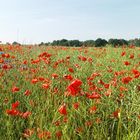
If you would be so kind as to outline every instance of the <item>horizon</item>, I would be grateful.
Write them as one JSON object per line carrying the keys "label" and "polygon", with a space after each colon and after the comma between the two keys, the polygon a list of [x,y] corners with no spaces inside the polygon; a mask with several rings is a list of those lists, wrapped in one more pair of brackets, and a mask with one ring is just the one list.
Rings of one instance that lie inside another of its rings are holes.
{"label": "horizon", "polygon": [[88,1],[80,0],[59,0],[61,1],[53,0],[39,0],[41,1],[34,0],[26,1],[17,0],[9,1],[11,0],[1,1],[0,10],[0,16],[1,20],[0,25],[0,41],[5,43],[7,42],[11,43],[15,41],[24,44],[36,44],[42,42],[51,42],[54,40],[59,40],[64,38],[70,40],[75,40],[75,39],[83,41],[88,40],[95,40],[98,38],[102,38],[107,40],[111,38],[124,39],[128,40],[132,39],[139,38],[140,32],[138,29],[140,23],[140,19],[138,18],[140,11],[140,1],[136,0],[133,1],[129,0],[120,0],[116,1],[110,0],[86,0]]}

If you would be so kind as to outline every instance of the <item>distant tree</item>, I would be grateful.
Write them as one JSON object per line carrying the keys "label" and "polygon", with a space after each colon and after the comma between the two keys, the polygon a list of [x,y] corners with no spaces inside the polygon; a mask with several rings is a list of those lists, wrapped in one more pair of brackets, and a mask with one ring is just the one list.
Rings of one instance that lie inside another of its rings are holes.
{"label": "distant tree", "polygon": [[77,40],[70,40],[69,42],[69,46],[77,47],[81,47],[83,44],[81,41]]}
{"label": "distant tree", "polygon": [[116,46],[128,45],[128,41],[123,39],[109,39],[108,43],[113,46],[115,47]]}
{"label": "distant tree", "polygon": [[117,46],[119,42],[118,41],[117,39],[110,39],[109,38],[108,43],[113,46]]}
{"label": "distant tree", "polygon": [[21,45],[21,44],[15,41],[11,44],[14,45]]}
{"label": "distant tree", "polygon": [[63,39],[59,41],[59,46],[69,46],[69,41],[65,39]]}
{"label": "distant tree", "polygon": [[103,47],[107,45],[105,44],[109,43],[104,39],[98,38],[95,42],[95,47]]}
{"label": "distant tree", "polygon": [[58,46],[59,45],[59,41],[58,40],[54,40],[51,44],[53,46]]}
{"label": "distant tree", "polygon": [[51,44],[52,43],[48,42],[43,45],[47,46],[50,46]]}
{"label": "distant tree", "polygon": [[42,42],[38,45],[40,46],[44,46],[44,42]]}
{"label": "distant tree", "polygon": [[140,39],[136,39],[138,40],[135,40],[135,46],[140,47]]}
{"label": "distant tree", "polygon": [[123,39],[120,39],[120,41],[122,44],[123,45],[128,45],[128,41]]}
{"label": "distant tree", "polygon": [[87,40],[83,42],[83,46],[87,47],[91,47],[95,46],[95,41],[93,40]]}
{"label": "distant tree", "polygon": [[140,47],[140,39],[136,38],[136,39],[129,40],[129,45],[134,45],[138,47]]}

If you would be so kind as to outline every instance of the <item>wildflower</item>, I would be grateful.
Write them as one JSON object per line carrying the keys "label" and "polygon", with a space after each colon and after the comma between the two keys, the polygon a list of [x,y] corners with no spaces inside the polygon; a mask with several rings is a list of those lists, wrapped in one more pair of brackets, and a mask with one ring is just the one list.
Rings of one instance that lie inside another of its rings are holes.
{"label": "wildflower", "polygon": [[129,76],[127,77],[122,78],[122,83],[127,84],[133,79]]}
{"label": "wildflower", "polygon": [[6,110],[6,113],[9,115],[14,116],[18,116],[20,113],[21,112],[15,109],[8,110],[10,109]]}
{"label": "wildflower", "polygon": [[113,117],[116,118],[120,117],[120,110],[118,109],[112,113]]}
{"label": "wildflower", "polygon": [[43,77],[39,77],[39,79],[38,77],[39,81],[44,81],[46,79]]}
{"label": "wildflower", "polygon": [[70,94],[70,95],[75,96],[77,95],[80,90],[80,86],[82,85],[82,81],[77,79],[73,81],[67,88],[67,89]]}
{"label": "wildflower", "polygon": [[58,78],[58,74],[54,73],[53,72],[52,77],[55,78],[53,79]]}
{"label": "wildflower", "polygon": [[20,102],[18,101],[14,102],[16,103],[12,103],[12,109],[15,109],[19,106]]}
{"label": "wildflower", "polygon": [[110,96],[112,92],[112,90],[108,90],[105,92],[105,96]]}
{"label": "wildflower", "polygon": [[67,80],[71,80],[69,81],[73,80],[73,77],[70,75],[65,75],[63,77]]}
{"label": "wildflower", "polygon": [[24,95],[28,96],[32,93],[31,92],[30,90],[26,90],[24,93]]}
{"label": "wildflower", "polygon": [[28,118],[31,114],[31,112],[27,111],[23,113],[22,113],[21,117],[22,115],[22,118]]}
{"label": "wildflower", "polygon": [[97,109],[97,107],[95,106],[93,106],[89,108],[89,112],[91,113],[95,113]]}
{"label": "wildflower", "polygon": [[23,137],[28,138],[34,134],[34,129],[25,129],[23,133]]}
{"label": "wildflower", "polygon": [[39,131],[38,130],[38,134],[37,134],[39,139],[50,139],[51,137],[51,133],[48,131],[41,131],[43,132]]}
{"label": "wildflower", "polygon": [[132,69],[132,73],[134,74],[134,78],[139,78],[140,76],[140,72],[138,70],[134,69]]}
{"label": "wildflower", "polygon": [[12,89],[13,94],[14,93],[19,91],[20,89],[18,87],[14,86]]}
{"label": "wildflower", "polygon": [[58,110],[59,113],[63,115],[67,115],[66,105],[64,104],[60,106]]}
{"label": "wildflower", "polygon": [[107,90],[108,89],[110,85],[108,84],[104,84],[104,86]]}
{"label": "wildflower", "polygon": [[34,84],[38,82],[38,79],[32,79],[31,83],[32,82]]}
{"label": "wildflower", "polygon": [[92,99],[100,99],[101,97],[101,95],[96,92],[91,93],[93,94],[87,94],[87,98]]}
{"label": "wildflower", "polygon": [[77,109],[79,108],[79,103],[77,102],[76,101],[73,105],[74,109],[78,110]]}
{"label": "wildflower", "polygon": [[130,57],[128,58],[133,59],[134,58],[134,54],[130,54]]}
{"label": "wildflower", "polygon": [[23,63],[24,64],[26,65],[28,63],[27,60],[24,60]]}
{"label": "wildflower", "polygon": [[5,70],[8,70],[9,68],[7,64],[5,64],[1,67]]}
{"label": "wildflower", "polygon": [[73,68],[69,68],[69,70],[68,68],[69,72],[73,73],[74,72]]}
{"label": "wildflower", "polygon": [[120,92],[124,91],[128,91],[128,89],[126,87],[120,86]]}
{"label": "wildflower", "polygon": [[61,122],[58,120],[53,123],[55,126],[60,126]]}
{"label": "wildflower", "polygon": [[124,65],[128,66],[128,65],[132,64],[130,62],[126,61],[124,61]]}
{"label": "wildflower", "polygon": [[91,121],[86,121],[85,124],[87,126],[92,126],[93,122]]}
{"label": "wildflower", "polygon": [[49,85],[45,83],[43,85],[42,83],[42,88],[47,89],[49,88]]}
{"label": "wildflower", "polygon": [[74,130],[78,133],[79,133],[83,132],[83,128],[82,127],[78,127]]}
{"label": "wildflower", "polygon": [[55,135],[56,135],[57,138],[60,138],[62,135],[62,131],[58,130],[60,131],[57,131]]}
{"label": "wildflower", "polygon": [[124,52],[121,53],[121,56],[125,56],[126,54],[125,50]]}

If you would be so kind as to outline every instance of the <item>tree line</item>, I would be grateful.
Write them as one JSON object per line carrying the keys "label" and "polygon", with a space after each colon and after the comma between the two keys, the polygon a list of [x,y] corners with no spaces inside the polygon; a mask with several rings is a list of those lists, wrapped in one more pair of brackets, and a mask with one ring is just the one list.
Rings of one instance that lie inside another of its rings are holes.
{"label": "tree line", "polygon": [[134,45],[140,47],[140,39],[124,40],[126,39],[112,39],[106,40],[101,38],[97,38],[99,39],[93,40],[80,41],[78,40],[66,40],[68,39],[55,40],[52,42],[48,42],[46,43],[42,42],[38,45],[42,46],[40,45],[53,46],[62,46],[77,47],[82,47],[80,46],[87,47],[99,47],[106,46],[107,44],[111,45],[115,47],[117,46],[130,45]]}
{"label": "tree line", "polygon": [[[93,40],[80,41],[78,40],[66,40],[68,39],[54,40],[55,41],[45,43],[43,42],[40,43],[39,46],[61,46],[76,47],[102,47],[106,46],[108,43],[108,45],[112,45],[114,47],[124,46],[125,44],[125,46],[132,45],[139,47],[140,47],[140,38],[138,39],[124,40],[126,39],[112,39],[106,40],[101,38],[97,38],[99,39]],[[14,41],[13,44],[14,45],[19,44],[19,43]]]}

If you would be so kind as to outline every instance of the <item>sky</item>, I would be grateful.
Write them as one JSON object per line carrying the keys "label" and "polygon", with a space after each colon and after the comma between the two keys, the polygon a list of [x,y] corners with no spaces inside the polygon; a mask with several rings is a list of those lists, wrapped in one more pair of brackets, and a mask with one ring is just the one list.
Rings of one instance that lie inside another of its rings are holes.
{"label": "sky", "polygon": [[64,38],[69,40],[73,39],[86,40],[101,38],[107,39],[112,38],[125,38],[123,39],[140,38],[140,0],[0,0],[0,41],[5,42],[10,42],[17,41],[21,43],[34,43],[47,42]]}

